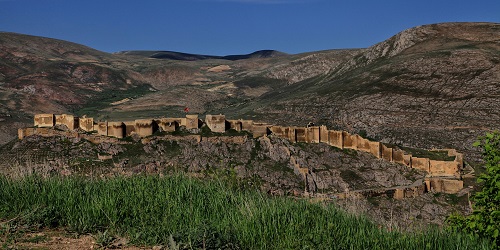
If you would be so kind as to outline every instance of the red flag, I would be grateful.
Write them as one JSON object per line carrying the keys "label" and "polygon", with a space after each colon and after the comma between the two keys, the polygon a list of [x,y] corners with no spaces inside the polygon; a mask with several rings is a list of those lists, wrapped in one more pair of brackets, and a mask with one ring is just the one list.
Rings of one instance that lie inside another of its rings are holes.
{"label": "red flag", "polygon": [[184,110],[185,113],[188,113],[189,112],[189,108],[187,107],[185,107]]}

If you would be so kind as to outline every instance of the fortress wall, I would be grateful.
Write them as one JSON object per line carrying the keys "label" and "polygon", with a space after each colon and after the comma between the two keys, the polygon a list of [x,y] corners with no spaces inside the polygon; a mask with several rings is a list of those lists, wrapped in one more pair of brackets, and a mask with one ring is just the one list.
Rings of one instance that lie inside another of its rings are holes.
{"label": "fortress wall", "polygon": [[108,136],[112,136],[118,138],[124,138],[126,132],[125,127],[125,125],[121,122],[108,122],[108,126],[107,130],[108,130],[107,134]]}
{"label": "fortress wall", "polygon": [[169,132],[173,132],[177,130],[178,130],[180,123],[180,119],[174,118],[162,118],[158,120],[156,120],[156,122],[158,126],[161,131]]}
{"label": "fortress wall", "polygon": [[242,125],[242,130],[245,131],[251,131],[253,126],[253,120],[240,120]]}
{"label": "fortress wall", "polygon": [[382,158],[381,157],[382,144],[380,142],[376,142],[370,141],[369,142],[370,151],[369,152],[373,155],[378,158]]}
{"label": "fortress wall", "polygon": [[430,165],[430,169],[429,173],[433,176],[460,176],[459,169],[459,163],[455,161],[441,161],[431,160],[429,161]]}
{"label": "fortress wall", "polygon": [[271,133],[280,138],[287,139],[289,138],[289,129],[288,127],[276,126],[272,126],[268,129],[272,132]]}
{"label": "fortress wall", "polygon": [[107,122],[98,122],[97,125],[97,129],[96,129],[99,135],[106,136],[108,135],[108,127]]}
{"label": "fortress wall", "polygon": [[296,131],[296,127],[288,127],[288,140],[293,143],[296,143],[297,141]]}
{"label": "fortress wall", "polygon": [[390,148],[382,144],[381,149],[382,158],[387,161],[393,161],[393,152],[392,148]]}
{"label": "fortress wall", "polygon": [[307,128],[303,127],[297,127],[295,128],[296,140],[298,142],[307,142],[308,140],[308,134],[307,136],[308,131]]}
{"label": "fortress wall", "polygon": [[268,127],[270,127],[270,125],[263,123],[253,123],[252,129],[251,131],[253,135],[254,139],[255,138],[270,134],[268,132]]}
{"label": "fortress wall", "polygon": [[225,116],[223,115],[206,115],[205,124],[209,127],[212,132],[223,133],[226,131]]}
{"label": "fortress wall", "polygon": [[58,125],[65,125],[68,129],[73,130],[79,127],[78,124],[78,117],[76,117],[72,115],[64,114],[60,114],[62,115],[55,115],[55,124]]}
{"label": "fortress wall", "polygon": [[320,126],[320,141],[321,143],[325,143],[328,144],[329,142],[329,132],[327,127],[325,126]]}
{"label": "fortress wall", "polygon": [[403,157],[404,161],[403,164],[411,168],[412,168],[412,163],[411,158],[412,160],[412,155],[410,155],[404,154]]}
{"label": "fortress wall", "polygon": [[426,191],[426,185],[424,184],[421,185],[412,187],[400,188],[395,189],[394,198],[395,199],[414,198],[419,196],[425,193]]}
{"label": "fortress wall", "polygon": [[230,129],[234,129],[236,131],[242,131],[242,122],[239,120],[228,120]]}
{"label": "fortress wall", "polygon": [[328,133],[328,143],[331,147],[332,146],[342,149],[343,147],[343,132],[341,131],[329,130]]}
{"label": "fortress wall", "polygon": [[55,119],[54,114],[36,114],[34,117],[34,126],[41,127],[53,127],[55,124]]}
{"label": "fortress wall", "polygon": [[458,193],[459,191],[463,189],[463,181],[454,179],[444,179],[430,178],[425,181],[427,186],[429,190],[428,191],[445,193],[452,194]]}
{"label": "fortress wall", "polygon": [[19,128],[18,131],[18,139],[20,140],[24,139],[25,135],[26,137],[26,133],[25,129]]}
{"label": "fortress wall", "polygon": [[423,158],[411,157],[411,162],[412,168],[419,169],[425,171],[430,172],[429,167],[430,163],[428,162],[431,161],[427,158]]}
{"label": "fortress wall", "polygon": [[94,122],[93,118],[88,118],[84,116],[85,117],[79,118],[79,128],[85,131],[89,132],[94,131]]}
{"label": "fortress wall", "polygon": [[306,141],[309,143],[319,143],[320,141],[320,127],[315,126],[313,127],[308,127],[307,130],[307,137]]}
{"label": "fortress wall", "polygon": [[344,131],[342,132],[343,144],[343,148],[355,149],[356,151],[357,147],[357,144],[356,137],[351,135],[350,133]]}
{"label": "fortress wall", "polygon": [[404,153],[404,151],[397,149],[393,149],[392,155],[393,157],[393,162],[399,163],[401,164],[405,164]]}
{"label": "fortress wall", "polygon": [[185,118],[178,118],[180,122],[179,121],[180,126],[182,126],[186,127],[187,125],[187,119]]}
{"label": "fortress wall", "polygon": [[199,127],[199,122],[198,115],[186,115],[186,125],[185,125],[187,129],[198,129]]}
{"label": "fortress wall", "polygon": [[123,122],[125,136],[130,136],[135,133],[135,121],[127,121]]}
{"label": "fortress wall", "polygon": [[356,135],[357,147],[358,150],[366,152],[371,153],[371,148],[370,141],[361,137],[361,136]]}
{"label": "fortress wall", "polygon": [[154,129],[154,124],[153,120],[149,119],[138,119],[140,120],[135,120],[135,133],[142,137],[150,136],[155,132]]}

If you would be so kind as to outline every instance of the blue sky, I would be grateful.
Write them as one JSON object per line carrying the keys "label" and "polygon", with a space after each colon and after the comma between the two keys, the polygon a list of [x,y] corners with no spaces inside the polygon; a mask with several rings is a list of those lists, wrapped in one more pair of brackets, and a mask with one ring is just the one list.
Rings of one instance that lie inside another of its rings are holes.
{"label": "blue sky", "polygon": [[62,39],[86,45],[102,51],[111,52],[126,50],[168,50],[192,53],[217,55],[242,54],[264,49],[273,49],[289,53],[296,53],[329,49],[368,47],[389,37],[405,29],[420,25],[443,22],[460,22],[479,21],[500,23],[500,0],[473,0],[469,1],[455,0],[344,0],[214,0],[143,0],[139,1],[125,0],[112,1],[108,0],[0,0],[0,31],[6,31]]}

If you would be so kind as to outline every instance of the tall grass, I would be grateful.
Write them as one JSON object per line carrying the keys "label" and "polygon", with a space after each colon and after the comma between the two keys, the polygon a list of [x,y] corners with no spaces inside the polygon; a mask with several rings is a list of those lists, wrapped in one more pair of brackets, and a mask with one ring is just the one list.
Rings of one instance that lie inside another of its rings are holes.
{"label": "tall grass", "polygon": [[36,176],[32,176],[19,180],[0,177],[0,218],[9,219],[34,226],[51,227],[63,226],[80,233],[95,233],[107,230],[115,234],[127,237],[135,244],[146,245],[167,244],[173,239],[185,248],[273,249],[491,249],[489,243],[457,234],[434,230],[413,234],[406,234],[382,230],[365,218],[348,215],[331,205],[314,204],[307,201],[283,197],[271,198],[259,192],[247,190],[242,191],[217,181],[203,181],[180,175],[168,177],[140,176],[105,179],[87,179],[75,177],[64,178],[56,177],[45,179]]}

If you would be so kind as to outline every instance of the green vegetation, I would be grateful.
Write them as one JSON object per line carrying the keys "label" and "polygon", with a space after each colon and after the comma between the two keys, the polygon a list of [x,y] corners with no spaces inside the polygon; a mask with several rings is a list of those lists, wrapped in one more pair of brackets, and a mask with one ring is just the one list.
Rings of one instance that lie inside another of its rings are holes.
{"label": "green vegetation", "polygon": [[[270,198],[255,190],[242,190],[219,181],[204,181],[186,177],[181,174],[170,177],[147,176],[119,177],[108,179],[87,179],[75,177],[54,177],[46,179],[34,176],[16,180],[0,177],[0,216],[10,228],[28,226],[34,229],[46,227],[65,227],[69,230],[79,233],[92,233],[101,246],[107,246],[112,239],[119,236],[129,238],[132,243],[142,245],[170,245],[178,246],[182,249],[196,249],[201,248],[222,249],[491,249],[487,242],[467,237],[457,233],[432,230],[426,232],[408,234],[386,231],[362,217],[356,217],[343,213],[332,205],[314,204],[307,201],[284,197]],[[0,238],[7,238],[14,231],[0,230]]]}
{"label": "green vegetation", "polygon": [[[407,153],[412,155],[413,157],[424,158],[428,158],[432,160],[447,161],[453,161],[455,160],[455,156],[448,156],[448,152],[446,151],[434,151],[422,149],[414,148],[409,147],[397,146]],[[389,147],[394,147],[394,145],[389,144],[385,144]]]}
{"label": "green vegetation", "polygon": [[480,137],[474,146],[482,148],[486,171],[478,177],[478,182],[482,184],[482,190],[474,194],[472,198],[474,202],[473,207],[473,213],[466,217],[459,215],[453,215],[448,218],[448,222],[452,231],[464,231],[472,235],[491,239],[496,245],[498,250],[500,243],[500,132],[488,133],[484,137]]}
{"label": "green vegetation", "polygon": [[101,92],[92,97],[83,108],[76,107],[73,113],[77,116],[87,115],[90,117],[97,117],[100,112],[100,110],[110,106],[114,102],[122,100],[126,98],[134,99],[149,93],[151,92],[151,86],[147,84],[143,84],[126,90],[118,90],[114,89]]}

